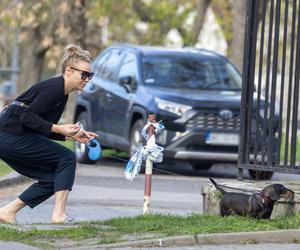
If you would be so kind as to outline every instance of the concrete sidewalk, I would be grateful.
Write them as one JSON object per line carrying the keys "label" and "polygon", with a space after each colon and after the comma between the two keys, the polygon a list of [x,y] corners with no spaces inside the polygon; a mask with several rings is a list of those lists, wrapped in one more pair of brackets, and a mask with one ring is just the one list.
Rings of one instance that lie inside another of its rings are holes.
{"label": "concrete sidewalk", "polygon": [[27,180],[27,178],[14,171],[13,171],[8,174],[2,177],[0,177],[0,188],[6,187],[11,185],[15,185],[22,182]]}
{"label": "concrete sidewalk", "polygon": [[[237,245],[252,244],[254,245],[270,243],[277,244],[300,244],[300,229],[295,230],[287,230],[265,231],[251,232],[229,233],[216,233],[210,234],[188,235],[168,237],[134,241],[130,241],[119,243],[100,245],[88,245],[77,247],[74,246],[70,247],[64,247],[64,249],[74,250],[93,249],[111,249],[138,248],[136,249],[145,248],[159,248],[168,247],[170,248],[175,247],[213,245]],[[0,241],[0,249],[27,250],[31,250],[39,249],[21,243],[7,242]],[[63,226],[65,225],[58,226],[47,224],[49,225],[35,225],[35,227],[43,230],[64,228],[73,226]],[[28,226],[23,229],[28,229]]]}
{"label": "concrete sidewalk", "polygon": [[[68,202],[67,211],[75,217],[76,222],[85,221],[105,220],[120,217],[136,216],[143,214],[143,199],[144,175],[137,176],[134,182],[129,182],[124,177],[123,167],[121,168],[116,167],[90,166],[79,165],[77,172],[74,186],[72,191],[69,195]],[[183,216],[202,212],[202,198],[200,192],[201,186],[197,178],[187,178],[163,176],[157,176],[153,181],[153,187],[151,201],[151,209],[154,213],[171,214]],[[49,223],[51,219],[51,215],[53,208],[54,196],[33,209],[26,207],[19,212],[17,218],[17,222],[21,224],[42,223]],[[0,196],[0,207],[6,204],[12,200],[31,184],[32,181],[28,181],[16,186],[15,191],[11,191],[9,195],[4,192],[2,199]]]}
{"label": "concrete sidewalk", "polygon": [[[300,230],[278,230],[276,231],[267,231],[251,232],[229,233],[222,233],[206,234],[194,235],[178,236],[162,238],[158,239],[144,240],[132,242],[119,243],[115,244],[109,244],[92,247],[89,247],[89,249],[116,248],[121,248],[130,247],[134,248],[149,247],[169,247],[205,245],[210,244],[208,245],[243,244],[249,244],[272,243],[300,243]],[[75,249],[85,249],[83,248],[72,248]]]}

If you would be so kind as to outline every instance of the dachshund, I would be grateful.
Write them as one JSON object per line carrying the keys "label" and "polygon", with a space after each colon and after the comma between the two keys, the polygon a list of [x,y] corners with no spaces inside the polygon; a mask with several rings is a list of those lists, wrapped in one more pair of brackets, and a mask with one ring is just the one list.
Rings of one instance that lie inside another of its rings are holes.
{"label": "dachshund", "polygon": [[222,188],[211,178],[209,178],[213,184],[223,195],[220,201],[220,212],[221,216],[237,215],[246,216],[258,219],[270,219],[272,212],[274,204],[277,201],[281,198],[292,200],[294,196],[294,192],[280,184],[275,184],[269,185],[261,190],[262,191],[250,195],[242,193],[227,192]]}

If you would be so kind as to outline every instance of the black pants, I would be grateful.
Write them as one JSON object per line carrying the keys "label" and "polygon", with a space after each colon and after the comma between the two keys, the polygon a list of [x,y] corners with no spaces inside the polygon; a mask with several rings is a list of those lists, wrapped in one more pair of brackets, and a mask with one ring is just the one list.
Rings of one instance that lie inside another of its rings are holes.
{"label": "black pants", "polygon": [[63,190],[71,190],[74,182],[76,166],[76,159],[74,153],[65,147],[38,134],[32,133],[27,133],[24,135],[14,135],[0,132],[0,158],[16,171],[23,175],[31,178],[37,181],[22,193],[19,197],[24,203],[32,208],[43,202],[55,193],[55,192]]}

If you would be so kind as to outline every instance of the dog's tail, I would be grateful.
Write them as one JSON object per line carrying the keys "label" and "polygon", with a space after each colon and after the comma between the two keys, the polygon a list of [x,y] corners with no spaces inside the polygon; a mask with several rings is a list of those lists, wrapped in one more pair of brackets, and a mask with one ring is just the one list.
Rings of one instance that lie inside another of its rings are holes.
{"label": "dog's tail", "polygon": [[213,184],[216,188],[218,190],[223,194],[224,194],[228,193],[222,188],[210,177],[209,178],[209,179]]}

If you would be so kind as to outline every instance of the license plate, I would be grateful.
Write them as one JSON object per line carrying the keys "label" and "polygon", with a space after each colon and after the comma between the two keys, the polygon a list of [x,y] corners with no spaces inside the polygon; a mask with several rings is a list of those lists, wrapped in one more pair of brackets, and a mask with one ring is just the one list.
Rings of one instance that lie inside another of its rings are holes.
{"label": "license plate", "polygon": [[239,143],[239,136],[238,134],[230,133],[217,133],[207,132],[205,138],[207,144],[216,145],[238,145]]}

